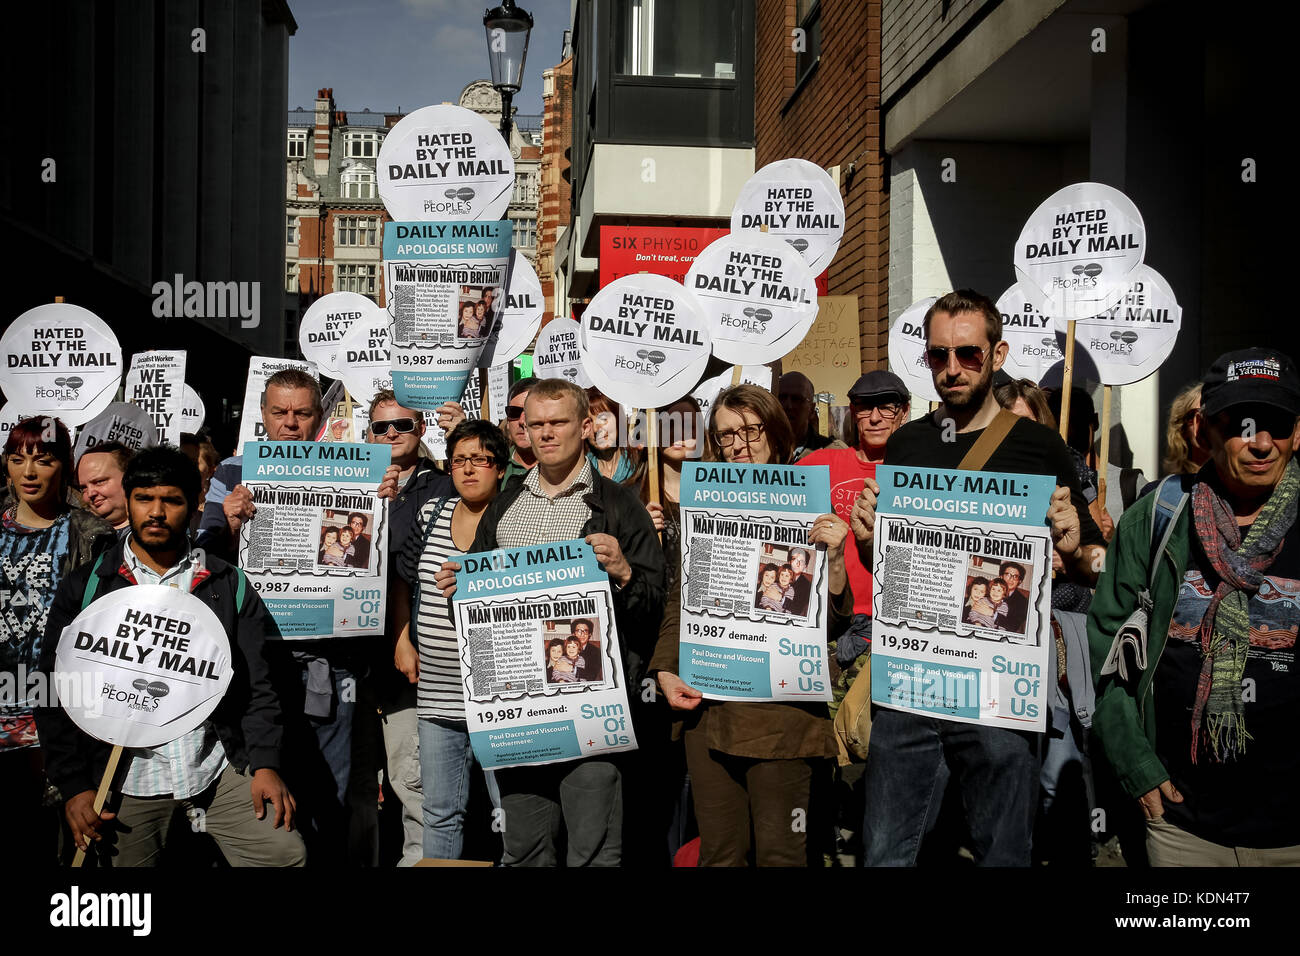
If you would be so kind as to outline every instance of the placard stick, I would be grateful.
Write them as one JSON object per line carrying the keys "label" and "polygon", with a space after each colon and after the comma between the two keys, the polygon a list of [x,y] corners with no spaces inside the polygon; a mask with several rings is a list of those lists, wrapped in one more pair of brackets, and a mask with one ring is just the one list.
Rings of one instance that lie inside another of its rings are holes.
{"label": "placard stick", "polygon": [[1107,470],[1109,454],[1111,409],[1112,403],[1112,387],[1104,384],[1101,423],[1100,459],[1097,467],[1098,479],[1098,496],[1102,509],[1106,508]]}
{"label": "placard stick", "polygon": [[[649,483],[649,501],[661,505],[660,494],[657,418],[656,410],[648,407],[645,411],[647,418],[647,435],[648,439],[647,456],[647,464]],[[662,541],[662,532],[657,532],[658,536]]]}
{"label": "placard stick", "polygon": [[489,370],[485,368],[478,369],[481,398],[480,418],[486,421],[489,417]]}
{"label": "placard stick", "polygon": [[1063,378],[1063,389],[1061,399],[1061,414],[1059,424],[1059,432],[1063,440],[1068,440],[1068,422],[1069,418],[1074,358],[1075,330],[1075,320],[1071,318],[1068,322],[1066,348],[1064,357]]}
{"label": "placard stick", "polygon": [[64,303],[65,299],[62,295],[57,295],[53,298],[55,303]]}
{"label": "placard stick", "polygon": [[[102,778],[93,803],[93,812],[97,816],[101,813],[121,756],[123,748],[121,745],[115,745],[112,749]],[[83,865],[86,854],[84,850],[78,849],[75,854],[71,866],[78,869]]]}
{"label": "placard stick", "polygon": [[731,388],[741,384],[742,370],[742,365],[735,365],[732,367],[731,382]]}

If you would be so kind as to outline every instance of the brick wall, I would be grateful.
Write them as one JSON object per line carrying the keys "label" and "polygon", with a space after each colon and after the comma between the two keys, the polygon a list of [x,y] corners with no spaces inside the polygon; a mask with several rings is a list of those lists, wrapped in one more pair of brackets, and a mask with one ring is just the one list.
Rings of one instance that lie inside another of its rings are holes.
{"label": "brick wall", "polygon": [[828,273],[830,295],[858,295],[862,369],[885,368],[888,325],[888,209],[881,138],[880,35],[882,0],[821,0],[821,61],[794,99],[796,55],[792,45],[796,25],[794,0],[759,0],[756,13],[756,157],[758,167],[788,157],[804,158],[826,169],[839,164],[846,219],[845,236]]}
{"label": "brick wall", "polygon": [[542,325],[557,315],[568,316],[568,304],[555,302],[554,271],[554,249],[558,229],[570,223],[571,184],[562,176],[570,164],[563,154],[572,142],[573,104],[573,58],[553,68],[553,93],[545,98],[543,126],[543,142],[539,172],[539,193],[537,270],[543,293],[545,305]]}

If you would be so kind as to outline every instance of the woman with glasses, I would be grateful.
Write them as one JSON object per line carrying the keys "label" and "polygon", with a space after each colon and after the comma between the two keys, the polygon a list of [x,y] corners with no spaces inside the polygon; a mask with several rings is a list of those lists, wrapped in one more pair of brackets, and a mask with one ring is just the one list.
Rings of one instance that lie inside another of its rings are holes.
{"label": "woman with glasses", "polygon": [[593,424],[592,436],[588,440],[587,458],[602,475],[618,483],[632,485],[640,480],[644,459],[639,449],[620,446],[620,439],[625,433],[621,427],[622,408],[594,388],[588,388],[588,394]]}
{"label": "woman with glasses", "polygon": [[[396,664],[409,681],[416,683],[420,765],[423,793],[424,857],[457,860],[463,849],[463,829],[469,793],[469,776],[473,760],[466,723],[457,642],[451,604],[434,584],[434,576],[449,556],[470,551],[483,512],[497,494],[510,452],[501,431],[488,421],[477,420],[461,422],[448,437],[447,446],[454,493],[428,502],[422,509],[396,562],[398,575],[392,595],[397,633]],[[488,774],[488,786],[494,805],[498,804],[494,782]]]}
{"label": "woman with glasses", "polygon": [[[825,703],[707,701],[677,676],[680,620],[680,586],[670,588],[665,617],[651,665],[672,708],[687,713],[684,737],[695,808],[701,836],[700,866],[745,866],[752,856],[756,865],[803,866],[808,862],[806,832],[791,826],[799,811],[808,812],[814,772],[822,772],[837,750]],[[772,393],[749,384],[724,390],[715,401],[708,430],[708,459],[740,464],[787,464],[794,448],[794,438],[786,416]],[[828,637],[837,635],[848,622],[853,600],[844,563],[844,546],[850,527],[833,513],[816,518],[809,542],[825,544],[829,581]]]}

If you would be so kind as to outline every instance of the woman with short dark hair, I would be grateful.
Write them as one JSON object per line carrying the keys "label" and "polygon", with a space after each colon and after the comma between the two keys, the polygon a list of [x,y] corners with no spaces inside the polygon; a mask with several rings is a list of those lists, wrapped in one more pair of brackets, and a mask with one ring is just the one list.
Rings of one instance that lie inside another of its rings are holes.
{"label": "woman with short dark hair", "polygon": [[[451,603],[434,584],[434,576],[449,557],[470,551],[481,516],[497,493],[511,452],[500,429],[485,420],[464,421],[455,427],[447,439],[448,468],[456,493],[429,501],[422,509],[398,559],[392,597],[397,635],[394,664],[413,683],[418,683],[416,704],[423,797],[424,834],[423,849],[426,858],[459,859],[463,848],[463,830],[468,802],[469,776],[474,759],[470,745],[462,692],[458,645]],[[499,805],[494,778],[487,774],[488,786],[494,805]]]}

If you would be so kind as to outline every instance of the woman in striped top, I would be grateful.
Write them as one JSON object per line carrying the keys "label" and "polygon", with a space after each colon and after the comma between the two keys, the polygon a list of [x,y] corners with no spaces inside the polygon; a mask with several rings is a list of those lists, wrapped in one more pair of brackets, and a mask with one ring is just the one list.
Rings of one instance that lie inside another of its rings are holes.
{"label": "woman in striped top", "polygon": [[[466,724],[455,628],[450,603],[433,584],[434,575],[451,555],[465,553],[472,546],[480,517],[497,493],[510,453],[501,431],[487,421],[462,421],[446,441],[456,495],[433,499],[425,505],[397,563],[398,578],[392,597],[398,635],[395,659],[398,668],[416,687],[424,824],[423,852],[426,858],[458,859],[461,854],[473,756]],[[488,775],[488,789],[496,804],[494,780]]]}

